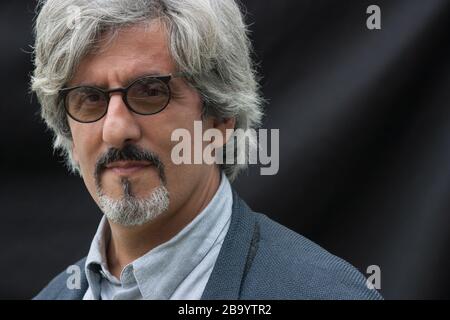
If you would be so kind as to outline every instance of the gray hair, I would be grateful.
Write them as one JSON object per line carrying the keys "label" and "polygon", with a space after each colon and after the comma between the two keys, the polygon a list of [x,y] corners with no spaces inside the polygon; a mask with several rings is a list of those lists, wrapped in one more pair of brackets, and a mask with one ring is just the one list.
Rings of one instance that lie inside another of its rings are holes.
{"label": "gray hair", "polygon": [[[150,22],[158,18],[167,28],[170,52],[179,70],[188,75],[187,80],[200,94],[204,102],[203,115],[223,119],[235,117],[236,121],[235,129],[249,129],[256,128],[261,124],[263,99],[260,95],[256,72],[251,57],[251,44],[239,5],[233,0],[48,0],[39,2],[40,11],[35,24],[34,72],[31,82],[31,88],[35,92],[42,107],[41,116],[54,134],[54,149],[61,151],[70,170],[79,173],[78,165],[72,159],[72,139],[66,115],[58,94],[59,90],[70,80],[82,58],[94,49],[101,35],[106,31],[116,31],[121,28]],[[228,178],[233,181],[241,170],[245,169],[247,165],[238,163],[228,164],[224,162],[221,166]],[[231,150],[225,146],[224,155],[233,151],[235,160],[239,157],[239,153],[246,152],[245,159],[249,159],[246,148],[238,145],[246,141],[237,141]],[[255,145],[255,141],[250,141],[249,145]]]}
{"label": "gray hair", "polygon": [[138,198],[125,192],[123,198],[119,199],[114,199],[104,194],[101,190],[97,189],[97,194],[99,198],[99,206],[109,221],[128,227],[135,226],[139,226],[153,220],[162,214],[168,209],[170,201],[169,192],[165,186],[161,185],[154,189],[147,198]]}

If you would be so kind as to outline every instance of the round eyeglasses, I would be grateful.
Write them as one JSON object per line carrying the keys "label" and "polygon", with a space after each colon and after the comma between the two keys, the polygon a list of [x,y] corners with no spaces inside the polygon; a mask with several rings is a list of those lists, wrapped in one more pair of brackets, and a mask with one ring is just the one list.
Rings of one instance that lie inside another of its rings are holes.
{"label": "round eyeglasses", "polygon": [[165,109],[169,103],[171,98],[171,91],[169,86],[169,82],[172,78],[181,77],[181,75],[167,75],[163,76],[145,76],[135,80],[125,88],[117,88],[109,90],[104,90],[100,88],[91,86],[79,86],[60,89],[60,97],[63,101],[65,110],[70,117],[78,122],[89,123],[97,121],[106,115],[109,106],[110,94],[116,92],[121,92],[123,100],[128,109],[137,114],[144,115],[150,115],[158,113]]}

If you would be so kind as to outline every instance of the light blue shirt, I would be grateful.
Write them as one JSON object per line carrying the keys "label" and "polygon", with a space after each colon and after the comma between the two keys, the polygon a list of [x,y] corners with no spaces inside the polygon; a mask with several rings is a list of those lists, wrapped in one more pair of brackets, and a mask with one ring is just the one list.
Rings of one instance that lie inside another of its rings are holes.
{"label": "light blue shirt", "polygon": [[88,300],[96,299],[111,300],[130,299],[134,300],[143,299],[186,299],[195,300],[200,299],[211,274],[224,239],[230,224],[233,201],[231,187],[226,175],[222,173],[221,182],[217,191],[207,206],[186,226],[170,240],[154,248],[144,255],[126,266],[122,271],[119,280],[109,272],[106,256],[107,244],[110,238],[110,229],[107,219],[103,217],[91,245],[86,262],[86,274],[89,287],[83,299]]}

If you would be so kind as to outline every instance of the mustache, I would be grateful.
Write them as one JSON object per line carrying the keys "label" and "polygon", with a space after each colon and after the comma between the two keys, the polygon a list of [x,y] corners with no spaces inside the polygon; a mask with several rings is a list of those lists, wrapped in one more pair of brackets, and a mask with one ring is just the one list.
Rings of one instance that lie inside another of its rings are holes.
{"label": "mustache", "polygon": [[154,152],[150,150],[146,150],[139,147],[131,144],[126,144],[123,148],[119,149],[115,148],[111,148],[98,159],[96,163],[95,170],[94,174],[97,185],[100,185],[100,177],[106,168],[106,166],[114,162],[119,161],[147,161],[157,169],[161,180],[164,185],[166,184],[166,178],[165,174],[164,165],[159,156]]}

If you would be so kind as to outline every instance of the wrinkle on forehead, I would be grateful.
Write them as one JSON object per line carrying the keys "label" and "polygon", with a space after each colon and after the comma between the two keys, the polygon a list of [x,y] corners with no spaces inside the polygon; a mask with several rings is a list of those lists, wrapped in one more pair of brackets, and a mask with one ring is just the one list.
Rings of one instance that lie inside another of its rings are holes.
{"label": "wrinkle on forehead", "polygon": [[100,41],[100,49],[92,52],[84,57],[79,64],[74,76],[71,80],[71,85],[93,85],[101,87],[108,87],[112,85],[125,85],[135,78],[145,74],[167,74],[175,71],[175,64],[171,56],[168,45],[167,28],[158,19],[150,23],[146,22],[141,24],[121,28],[116,31],[109,31],[103,35]]}

